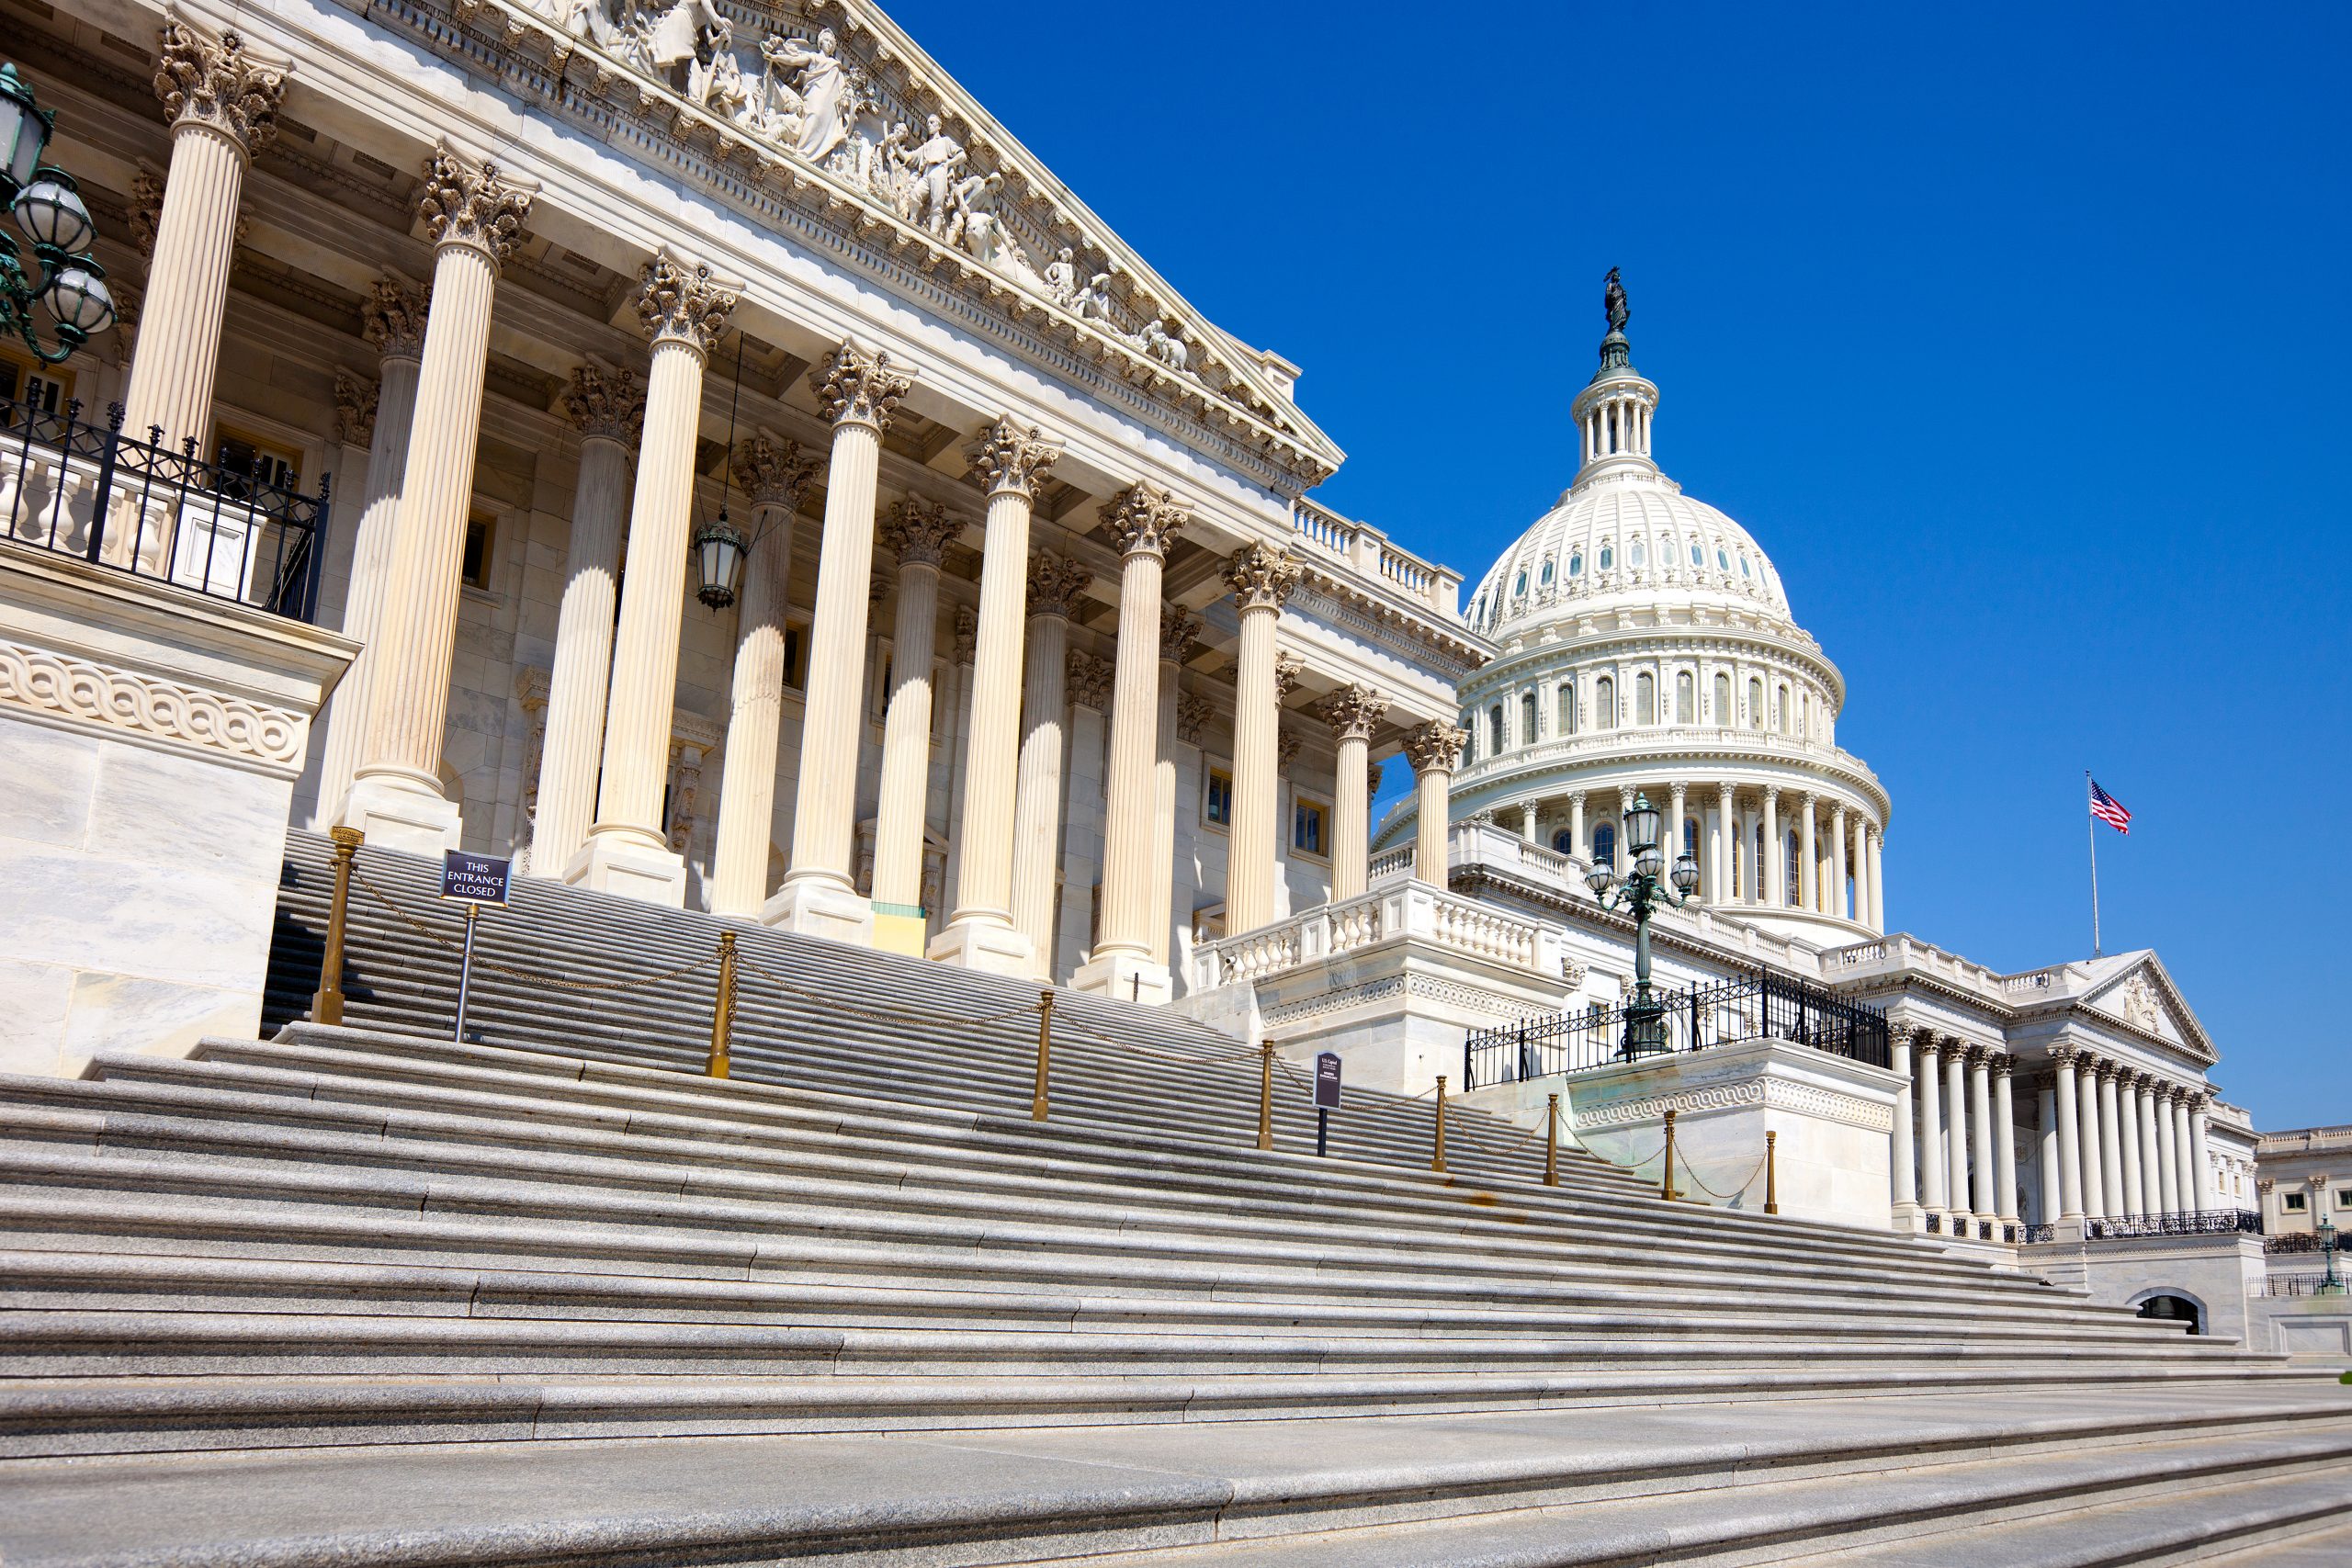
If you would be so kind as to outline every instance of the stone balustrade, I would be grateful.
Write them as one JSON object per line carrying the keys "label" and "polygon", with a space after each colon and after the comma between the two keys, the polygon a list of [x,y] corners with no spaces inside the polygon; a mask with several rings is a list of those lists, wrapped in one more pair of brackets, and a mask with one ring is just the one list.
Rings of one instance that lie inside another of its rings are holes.
{"label": "stone balustrade", "polygon": [[1293,508],[1294,525],[1306,559],[1317,564],[1340,562],[1352,574],[1405,597],[1418,606],[1451,618],[1458,613],[1460,577],[1449,570],[1402,549],[1373,525],[1346,518],[1302,498]]}
{"label": "stone balustrade", "polygon": [[1282,921],[1197,947],[1193,954],[1193,989],[1203,990],[1265,979],[1307,964],[1396,939],[1418,938],[1446,952],[1556,980],[1561,971],[1560,932],[1555,927],[1422,883],[1401,880],[1355,898],[1316,908]]}

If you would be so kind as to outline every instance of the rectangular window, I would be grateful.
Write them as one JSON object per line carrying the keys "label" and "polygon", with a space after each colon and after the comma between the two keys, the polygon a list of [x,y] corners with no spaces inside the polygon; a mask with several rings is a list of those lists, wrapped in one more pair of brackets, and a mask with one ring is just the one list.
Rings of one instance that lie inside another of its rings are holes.
{"label": "rectangular window", "polygon": [[784,632],[784,684],[787,689],[799,690],[804,687],[808,621],[800,619],[787,620]]}
{"label": "rectangular window", "polygon": [[[62,415],[74,396],[74,374],[66,368],[42,366],[29,356],[11,349],[0,348],[0,400],[38,414]],[[0,423],[5,423],[16,410],[0,411]]]}
{"label": "rectangular window", "polygon": [[495,519],[488,513],[477,512],[469,515],[466,529],[461,576],[465,585],[485,591],[489,589],[493,559]]}
{"label": "rectangular window", "polygon": [[1203,807],[1204,821],[1213,826],[1230,827],[1232,807],[1232,778],[1228,770],[1213,767],[1207,770],[1204,785]]}
{"label": "rectangular window", "polygon": [[2335,1201],[2335,1207],[2340,1210],[2352,1210],[2352,1189],[2336,1190]]}
{"label": "rectangular window", "polygon": [[2301,1213],[2306,1210],[2306,1194],[2299,1192],[2291,1192],[2282,1195],[2283,1209],[2287,1212]]}
{"label": "rectangular window", "polygon": [[1327,855],[1328,807],[1320,802],[1300,797],[1295,803],[1292,846],[1295,851],[1317,857]]}
{"label": "rectangular window", "polygon": [[300,454],[282,444],[266,441],[223,423],[216,426],[213,452],[215,487],[222,495],[250,499],[257,486],[269,486],[288,491],[300,490]]}

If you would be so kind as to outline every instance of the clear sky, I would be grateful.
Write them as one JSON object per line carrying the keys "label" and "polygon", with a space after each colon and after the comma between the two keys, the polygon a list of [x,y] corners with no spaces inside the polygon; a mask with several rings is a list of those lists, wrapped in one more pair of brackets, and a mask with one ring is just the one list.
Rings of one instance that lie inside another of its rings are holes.
{"label": "clear sky", "polygon": [[1779,564],[1797,614],[1849,679],[1839,738],[1892,792],[1885,894],[1892,925],[2004,970],[2087,955],[2085,768],[2137,815],[2128,840],[2099,829],[2106,947],[2156,947],[2225,1055],[2213,1077],[2267,1129],[2352,1121],[2352,601],[2351,405],[2352,8],[2338,4],[1972,6],[1488,6],[1462,10],[1215,0],[1021,16],[945,0],[894,0],[891,14],[1179,290],[1222,327],[1302,364],[1301,404],[1351,457],[1317,498],[1475,577],[1566,487],[1575,466],[1566,407],[1595,365],[1602,274],[1624,269],[1634,365],[1662,386],[1656,452],[1668,473],[1747,525]]}

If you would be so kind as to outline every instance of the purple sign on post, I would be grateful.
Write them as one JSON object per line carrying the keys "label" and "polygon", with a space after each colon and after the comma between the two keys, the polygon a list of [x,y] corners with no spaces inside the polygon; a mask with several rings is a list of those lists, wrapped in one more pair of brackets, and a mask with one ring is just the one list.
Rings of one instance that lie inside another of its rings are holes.
{"label": "purple sign on post", "polygon": [[1340,1055],[1327,1051],[1317,1057],[1313,1103],[1320,1110],[1338,1110],[1340,1104],[1341,1067]]}

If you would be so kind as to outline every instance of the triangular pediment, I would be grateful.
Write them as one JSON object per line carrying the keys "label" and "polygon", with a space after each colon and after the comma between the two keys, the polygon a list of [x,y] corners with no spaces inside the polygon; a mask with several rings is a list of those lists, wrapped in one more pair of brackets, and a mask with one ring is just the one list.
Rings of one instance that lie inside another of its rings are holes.
{"label": "triangular pediment", "polygon": [[2153,950],[2143,950],[2116,960],[2111,973],[2097,976],[2076,1004],[2157,1039],[2188,1055],[2209,1062],[2217,1058],[2209,1036]]}
{"label": "triangular pediment", "polygon": [[620,76],[635,83],[638,105],[678,138],[801,201],[928,279],[961,284],[1067,353],[1185,411],[1227,439],[1272,450],[1310,485],[1338,468],[1343,455],[1289,398],[1289,367],[1240,343],[1198,312],[888,17],[867,6],[753,0],[725,19],[705,0],[677,0],[659,11],[618,0],[459,0],[460,15],[492,9],[527,17],[562,68],[592,70],[601,94]]}

